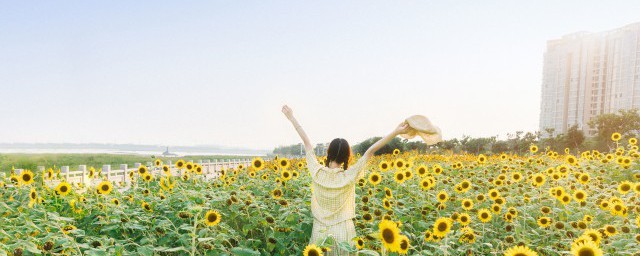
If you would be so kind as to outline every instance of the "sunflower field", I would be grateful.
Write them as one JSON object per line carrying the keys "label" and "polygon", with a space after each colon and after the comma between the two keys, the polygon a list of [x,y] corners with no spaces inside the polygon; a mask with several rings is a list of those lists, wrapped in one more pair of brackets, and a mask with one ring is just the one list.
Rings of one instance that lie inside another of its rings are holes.
{"label": "sunflower field", "polygon": [[[358,255],[494,255],[521,256],[546,255],[640,255],[640,171],[636,170],[640,156],[635,137],[623,142],[619,137],[612,137],[620,147],[611,152],[586,151],[577,155],[530,146],[530,153],[523,155],[422,154],[396,151],[370,159],[364,178],[356,182],[356,229],[358,236],[351,242],[337,245]],[[90,188],[64,181],[55,169],[39,173],[24,171],[0,181],[0,255],[328,255],[334,242],[330,238],[319,244],[308,245],[313,222],[310,210],[311,182],[304,160],[279,158],[267,161],[257,157],[251,166],[223,170],[220,177],[208,181],[194,168],[187,169],[182,160],[180,175],[173,175],[163,167],[142,167],[130,176],[135,178],[131,185],[105,180],[99,172],[90,173],[99,184]]]}

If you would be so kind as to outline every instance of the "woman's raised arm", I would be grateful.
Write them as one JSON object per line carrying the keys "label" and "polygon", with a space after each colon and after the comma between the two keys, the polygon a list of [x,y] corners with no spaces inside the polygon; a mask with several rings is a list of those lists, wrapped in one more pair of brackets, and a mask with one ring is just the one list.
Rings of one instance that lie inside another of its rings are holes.
{"label": "woman's raised arm", "polygon": [[313,147],[307,135],[293,115],[293,112],[291,108],[286,105],[282,106],[282,111],[292,124],[298,133],[304,144],[306,152],[313,151]]}
{"label": "woman's raised arm", "polygon": [[381,148],[388,143],[395,137],[398,135],[406,133],[410,128],[408,124],[407,124],[405,120],[404,122],[400,123],[393,131],[381,139],[376,142],[371,146],[369,148],[364,154],[362,157],[366,159],[369,159],[376,152]]}

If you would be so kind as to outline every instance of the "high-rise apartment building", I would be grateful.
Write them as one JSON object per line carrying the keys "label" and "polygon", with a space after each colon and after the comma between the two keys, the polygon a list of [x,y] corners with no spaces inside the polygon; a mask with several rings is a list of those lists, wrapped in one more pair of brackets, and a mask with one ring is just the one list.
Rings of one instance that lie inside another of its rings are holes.
{"label": "high-rise apartment building", "polygon": [[562,38],[548,41],[544,59],[540,121],[540,131],[546,136],[545,129],[554,128],[554,135],[566,132],[571,125],[576,125],[588,135],[594,135],[595,131],[588,126],[589,120],[600,114],[616,112],[621,109],[640,108],[640,22],[608,31],[596,33],[580,32],[563,36]]}

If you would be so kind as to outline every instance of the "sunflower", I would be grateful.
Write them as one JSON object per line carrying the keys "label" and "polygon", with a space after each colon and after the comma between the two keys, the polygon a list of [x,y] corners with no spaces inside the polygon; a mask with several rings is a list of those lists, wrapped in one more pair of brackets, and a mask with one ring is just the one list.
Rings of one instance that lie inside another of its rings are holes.
{"label": "sunflower", "polygon": [[374,186],[378,184],[382,181],[382,177],[379,173],[375,172],[372,172],[369,176],[369,182]]}
{"label": "sunflower", "polygon": [[394,149],[393,151],[393,155],[396,156],[400,153],[400,150],[398,149]]}
{"label": "sunflower", "polygon": [[103,194],[106,195],[110,193],[112,191],[113,187],[112,183],[109,181],[102,181],[98,186],[97,190],[99,194]]}
{"label": "sunflower", "polygon": [[535,145],[531,145],[530,148],[529,147],[531,153],[536,153],[538,151],[538,147]]}
{"label": "sunflower", "polygon": [[195,167],[193,163],[192,162],[188,162],[184,164],[185,168],[189,171],[192,171],[194,168]]}
{"label": "sunflower", "polygon": [[364,239],[360,237],[356,237],[355,239],[354,237],[355,244],[357,249],[360,250],[364,248],[365,243]]}
{"label": "sunflower", "polygon": [[283,157],[278,159],[278,166],[282,168],[283,169],[285,169],[289,167],[290,165],[290,161],[286,158]]}
{"label": "sunflower", "polygon": [[281,172],[281,176],[282,180],[287,181],[291,179],[292,175],[290,171],[283,169]]}
{"label": "sunflower", "polygon": [[30,201],[35,202],[37,199],[38,194],[37,193],[36,189],[32,187],[29,194]]}
{"label": "sunflower", "polygon": [[148,173],[148,168],[144,165],[140,165],[138,169],[138,173],[141,175],[143,175],[147,173]]}
{"label": "sunflower", "polygon": [[274,199],[278,199],[282,197],[283,193],[282,192],[279,188],[274,189],[271,193]]}
{"label": "sunflower", "polygon": [[420,165],[419,167],[418,165],[417,171],[418,175],[422,176],[421,177],[426,175],[427,173],[428,175],[428,168],[424,165]]}
{"label": "sunflower", "polygon": [[578,180],[581,184],[587,184],[590,180],[590,175],[586,173],[583,173],[579,175]]}
{"label": "sunflower", "polygon": [[322,256],[323,254],[322,249],[316,245],[314,244],[310,244],[306,246],[303,252],[303,255],[306,256]]}
{"label": "sunflower", "polygon": [[586,201],[587,195],[587,194],[584,190],[580,189],[574,192],[574,199],[578,202],[582,202]]}
{"label": "sunflower", "polygon": [[435,184],[433,183],[435,183],[432,177],[426,177],[420,181],[420,185],[423,190],[428,190],[434,186]]}
{"label": "sunflower", "polygon": [[117,198],[113,198],[111,201],[114,205],[118,206],[120,203],[120,202]]}
{"label": "sunflower", "polygon": [[401,184],[405,181],[405,172],[401,170],[397,170],[394,175],[394,179],[396,183]]}
{"label": "sunflower", "polygon": [[632,190],[633,184],[631,182],[627,181],[623,181],[618,187],[618,192],[622,194],[626,194]]}
{"label": "sunflower", "polygon": [[513,172],[511,176],[511,177],[514,182],[518,182],[522,180],[522,174],[518,172]]}
{"label": "sunflower", "polygon": [[209,210],[205,215],[205,221],[206,225],[210,226],[214,226],[218,224],[221,220],[221,216],[220,215],[217,211],[213,210]]}
{"label": "sunflower", "polygon": [[613,141],[617,141],[616,142],[620,140],[622,136],[621,135],[620,133],[616,132],[614,132],[611,136],[611,138]]}
{"label": "sunflower", "polygon": [[571,254],[575,256],[581,256],[585,255],[594,256],[602,256],[603,254],[602,250],[592,241],[579,241],[581,242],[573,243],[571,246]]}
{"label": "sunflower", "polygon": [[477,162],[480,164],[482,164],[486,163],[487,159],[487,157],[485,155],[481,154],[479,154],[477,158]]}
{"label": "sunflower", "polygon": [[68,195],[71,191],[71,186],[68,182],[64,181],[63,181],[59,183],[55,189],[55,190],[58,195],[64,196]]}
{"label": "sunflower", "polygon": [[46,172],[47,178],[49,179],[53,179],[54,175],[54,172],[52,168],[49,168]]}
{"label": "sunflower", "polygon": [[63,233],[66,235],[67,234],[68,234],[73,231],[77,229],[75,226],[71,225],[66,225],[61,228]]}
{"label": "sunflower", "polygon": [[153,211],[151,207],[148,203],[143,201],[141,205],[142,209],[146,211],[152,212]]}
{"label": "sunflower", "polygon": [[181,159],[179,160],[175,163],[175,167],[180,169],[184,168],[185,165],[185,161]]}
{"label": "sunflower", "polygon": [[401,158],[398,158],[395,162],[395,167],[400,170],[403,170],[407,168],[407,166],[405,160]]}
{"label": "sunflower", "polygon": [[400,254],[407,254],[410,244],[410,242],[407,236],[403,235],[400,235],[400,241],[399,245],[398,250],[397,252]]}
{"label": "sunflower", "polygon": [[171,172],[170,167],[169,165],[163,165],[162,168],[163,173],[167,176],[171,176]]}
{"label": "sunflower", "polygon": [[539,226],[545,228],[551,225],[552,221],[549,217],[540,217],[539,219],[538,217],[537,223]]}
{"label": "sunflower", "polygon": [[479,218],[481,222],[485,223],[490,221],[492,219],[492,215],[490,211],[486,209],[480,209],[478,212],[478,218]]}
{"label": "sunflower", "polygon": [[617,231],[615,227],[611,225],[605,225],[603,229],[604,229],[604,233],[609,237],[611,237],[617,234]]}
{"label": "sunflower", "polygon": [[19,176],[19,181],[21,185],[29,185],[33,183],[34,181],[34,177],[33,173],[29,170],[24,170]]}
{"label": "sunflower", "polygon": [[468,213],[463,213],[459,215],[457,220],[462,226],[466,226],[471,223],[471,218]]}
{"label": "sunflower", "polygon": [[488,193],[490,198],[490,199],[494,200],[500,197],[500,194],[498,190],[496,189],[491,189],[491,191],[490,189]]}
{"label": "sunflower", "polygon": [[443,217],[439,217],[435,222],[433,228],[433,234],[437,236],[444,237],[451,231],[452,223],[453,225],[453,221],[451,218]]}
{"label": "sunflower", "polygon": [[384,172],[389,170],[390,169],[390,165],[389,162],[385,161],[381,161],[378,166],[380,170]]}
{"label": "sunflower", "polygon": [[541,173],[537,173],[532,177],[532,181],[534,186],[539,187],[543,185],[545,183],[546,179],[545,175]]}
{"label": "sunflower", "polygon": [[496,214],[500,213],[502,209],[501,205],[497,204],[492,204],[491,209],[491,211],[495,214]]}
{"label": "sunflower", "polygon": [[392,190],[386,187],[384,188],[385,192],[385,198],[393,198],[393,194]]}
{"label": "sunflower", "polygon": [[264,167],[264,160],[262,158],[258,157],[257,157],[252,160],[252,168],[257,171],[259,171],[263,169]]}
{"label": "sunflower", "polygon": [[442,203],[442,202],[446,202],[449,198],[448,193],[447,195],[446,191],[440,191],[437,195],[437,200]]}
{"label": "sunflower", "polygon": [[157,158],[154,162],[154,163],[156,167],[160,167],[162,164],[163,163],[162,160],[158,159]]}
{"label": "sunflower", "polygon": [[539,255],[537,253],[526,246],[516,246],[509,248],[504,252],[504,256],[535,256]]}
{"label": "sunflower", "polygon": [[386,198],[384,198],[383,201],[383,207],[388,210],[391,210],[392,209],[392,205],[391,201],[390,201]]}
{"label": "sunflower", "polygon": [[395,252],[399,250],[400,244],[400,232],[398,228],[396,223],[392,221],[383,219],[379,224],[379,229],[381,242],[387,250],[391,252]]}
{"label": "sunflower", "polygon": [[598,230],[592,229],[588,229],[584,231],[583,236],[589,237],[589,239],[595,243],[597,245],[599,245],[602,239],[602,235]]}
{"label": "sunflower", "polygon": [[433,172],[438,175],[442,173],[443,172],[443,168],[439,165],[437,164],[433,166]]}

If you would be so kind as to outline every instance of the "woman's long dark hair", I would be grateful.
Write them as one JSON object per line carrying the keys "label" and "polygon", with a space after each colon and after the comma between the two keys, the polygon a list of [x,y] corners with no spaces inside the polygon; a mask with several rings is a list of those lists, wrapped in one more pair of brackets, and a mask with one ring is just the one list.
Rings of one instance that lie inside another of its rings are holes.
{"label": "woman's long dark hair", "polygon": [[349,161],[351,154],[351,149],[348,143],[345,139],[341,138],[337,138],[332,140],[327,150],[327,155],[326,166],[329,167],[329,162],[334,161],[339,164],[342,164],[344,170],[348,169]]}

